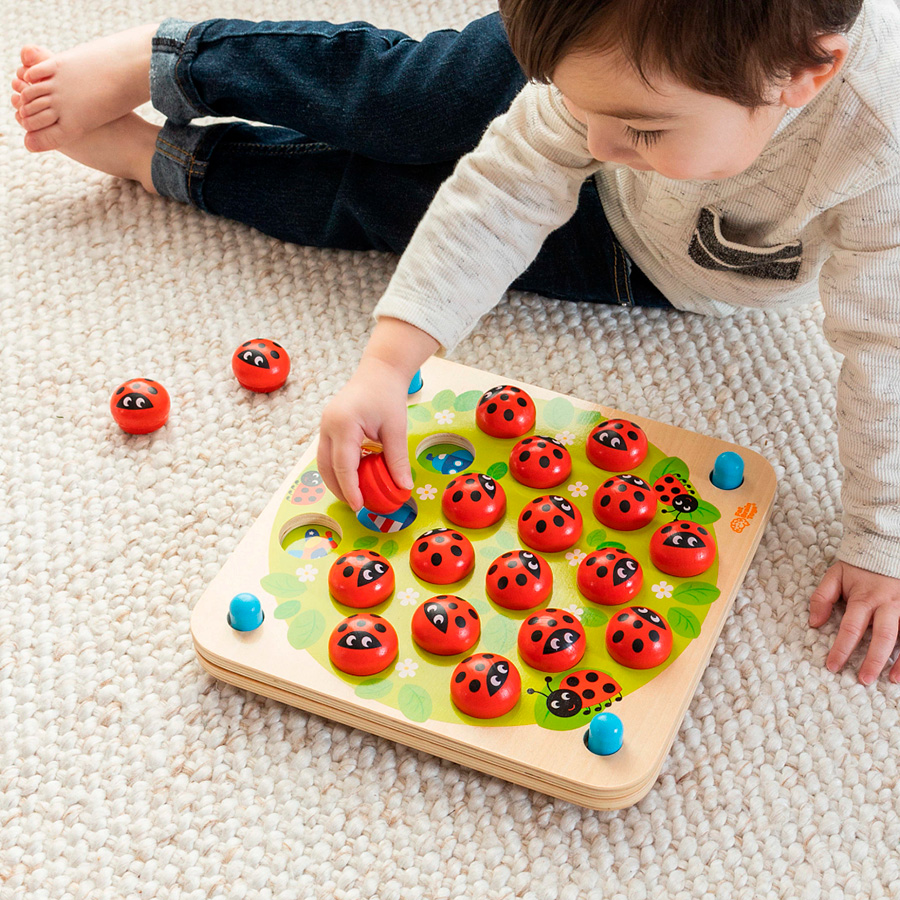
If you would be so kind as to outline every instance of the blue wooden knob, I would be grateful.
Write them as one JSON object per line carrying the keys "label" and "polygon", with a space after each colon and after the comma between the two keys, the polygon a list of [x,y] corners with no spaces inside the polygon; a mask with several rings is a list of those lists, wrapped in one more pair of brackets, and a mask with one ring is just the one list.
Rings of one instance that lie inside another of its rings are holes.
{"label": "blue wooden knob", "polygon": [[734,490],[743,483],[744,475],[744,464],[742,459],[737,453],[730,451],[722,452],[716,459],[710,478],[714,486],[722,490]]}
{"label": "blue wooden knob", "polygon": [[592,753],[605,756],[611,755],[620,750],[623,744],[623,727],[621,719],[615,713],[603,712],[595,715],[591,721],[585,739],[586,746]]}
{"label": "blue wooden knob", "polygon": [[259,599],[251,593],[240,593],[233,597],[230,603],[227,619],[230,626],[236,631],[245,632],[253,631],[262,624],[264,616]]}
{"label": "blue wooden knob", "polygon": [[411,395],[421,390],[423,386],[423,380],[420,369],[414,376],[408,388],[408,394]]}

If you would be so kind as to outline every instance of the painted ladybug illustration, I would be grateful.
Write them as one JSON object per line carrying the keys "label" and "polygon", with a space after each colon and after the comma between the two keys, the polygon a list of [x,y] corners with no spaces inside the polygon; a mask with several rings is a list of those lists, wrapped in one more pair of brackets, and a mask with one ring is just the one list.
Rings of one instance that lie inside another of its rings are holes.
{"label": "painted ladybug illustration", "polygon": [[269,393],[279,388],[285,383],[290,371],[290,358],[282,346],[268,339],[255,339],[241,344],[235,351],[232,357],[232,369],[239,383],[245,388],[258,393]]}
{"label": "painted ladybug illustration", "polygon": [[603,482],[595,493],[592,505],[595,517],[605,526],[622,531],[630,531],[639,529],[647,525],[655,517],[658,505],[656,496],[648,483],[639,477],[631,474],[618,474]]}
{"label": "painted ladybug illustration", "polygon": [[484,433],[497,438],[508,438],[519,437],[527,433],[535,424],[536,412],[533,400],[525,391],[513,386],[501,385],[484,392],[476,408],[476,424]]}
{"label": "painted ladybug illustration", "polygon": [[453,703],[460,711],[470,716],[483,719],[499,717],[510,711],[518,702],[521,692],[521,678],[515,665],[505,657],[490,653],[480,653],[466,658],[457,665],[451,676],[450,692]]}
{"label": "painted ladybug illustration", "polygon": [[411,490],[402,488],[396,484],[388,469],[383,453],[374,452],[363,455],[360,460],[358,468],[359,487],[363,497],[363,503],[366,509],[377,514],[384,515],[394,512],[402,506],[411,497]]}
{"label": "painted ladybug illustration", "polygon": [[475,560],[474,548],[468,538],[456,531],[444,527],[427,531],[417,538],[410,551],[410,569],[422,580],[432,584],[449,584],[460,580],[470,573],[474,566]]}
{"label": "painted ladybug illustration", "polygon": [[671,653],[673,642],[672,631],[661,615],[645,607],[636,606],[628,608],[615,616],[607,626],[606,637],[607,650],[614,659],[622,665],[634,669],[646,669],[656,667],[666,661]]}
{"label": "painted ladybug illustration", "polygon": [[369,613],[358,613],[342,620],[335,628],[330,636],[328,648],[330,658],[335,667],[347,674],[359,676],[373,675],[386,669],[398,655],[398,640],[396,632],[391,624],[380,616]]}
{"label": "painted ladybug illustration", "polygon": [[469,468],[474,461],[474,455],[465,448],[458,448],[451,453],[427,453],[426,458],[434,469],[439,473],[455,475]]}
{"label": "painted ladybug illustration", "polygon": [[442,496],[442,510],[446,518],[460,527],[473,528],[485,528],[493,525],[503,518],[506,508],[506,495],[501,485],[487,475],[476,473],[468,473],[454,478],[446,487]]}
{"label": "painted ladybug illustration", "polygon": [[155,431],[164,425],[168,419],[170,408],[170,399],[167,391],[159,382],[144,378],[136,378],[123,382],[114,392],[110,401],[110,410],[113,418],[122,430],[131,434],[145,434]]}
{"label": "painted ladybug illustration", "polygon": [[580,511],[565,498],[557,495],[544,495],[528,503],[520,514],[518,521],[518,533],[523,542],[533,549],[543,552],[556,552],[568,549],[576,543],[582,532],[583,523]]}
{"label": "painted ladybug illustration", "polygon": [[516,444],[510,454],[509,461],[510,474],[520,483],[532,488],[544,489],[558,485],[567,479],[571,473],[572,463],[570,454],[562,443],[548,436],[538,435],[524,438]]}
{"label": "painted ladybug illustration", "polygon": [[552,592],[553,576],[549,564],[538,555],[529,551],[508,551],[493,561],[487,572],[485,582],[487,595],[498,605],[508,609],[517,610],[529,609],[546,601]]}
{"label": "painted ladybug illustration", "polygon": [[[622,699],[622,688],[611,676],[601,671],[584,669],[563,676],[558,685],[548,693],[530,688],[526,689],[528,694],[540,694],[546,698],[546,706],[550,713],[561,718],[569,718],[580,713],[587,715],[605,708]],[[545,677],[546,687],[550,689],[554,678],[549,675]]]}
{"label": "painted ladybug illustration", "polygon": [[307,505],[315,503],[325,495],[326,489],[321,474],[314,469],[303,473],[298,481],[294,484],[289,502],[298,505]]}
{"label": "painted ladybug illustration", "polygon": [[625,551],[612,547],[606,547],[590,553],[582,559],[579,565],[576,578],[578,589],[589,601],[605,605],[618,605],[630,601],[639,591],[643,583],[642,569],[638,561]]}
{"label": "painted ladybug illustration", "polygon": [[676,521],[659,527],[651,538],[649,547],[651,560],[656,567],[667,574],[679,577],[692,577],[700,574],[708,569],[715,559],[716,549],[712,533],[700,524],[690,521]]}
{"label": "painted ladybug illustration", "polygon": [[417,645],[428,652],[444,656],[462,653],[471,649],[478,641],[480,634],[480,621],[477,611],[468,601],[454,595],[438,595],[420,604],[414,612],[411,625],[412,636]]}
{"label": "painted ladybug illustration", "polygon": [[338,546],[338,542],[335,538],[333,532],[320,526],[312,526],[303,530],[303,535],[289,544],[287,537],[283,543],[284,548],[289,555],[299,559],[317,559],[328,555]]}
{"label": "painted ladybug illustration", "polygon": [[645,460],[648,450],[648,441],[643,429],[635,423],[622,419],[610,419],[595,426],[588,436],[586,449],[588,458],[596,467],[612,472],[620,472],[637,467]]}
{"label": "painted ladybug illustration", "polygon": [[678,515],[692,513],[698,508],[699,504],[692,486],[683,479],[673,474],[667,474],[654,481],[653,489],[660,503],[675,510],[677,519]]}
{"label": "painted ladybug illustration", "polygon": [[379,553],[369,550],[356,550],[340,556],[331,566],[328,578],[329,590],[336,601],[345,605],[356,608],[369,608],[390,599],[395,587],[395,574],[388,560]]}
{"label": "painted ladybug illustration", "polygon": [[522,622],[518,635],[518,649],[523,661],[534,668],[547,672],[558,673],[574,667],[583,657],[586,647],[586,639],[584,630],[578,618],[562,609],[547,608],[532,615]]}

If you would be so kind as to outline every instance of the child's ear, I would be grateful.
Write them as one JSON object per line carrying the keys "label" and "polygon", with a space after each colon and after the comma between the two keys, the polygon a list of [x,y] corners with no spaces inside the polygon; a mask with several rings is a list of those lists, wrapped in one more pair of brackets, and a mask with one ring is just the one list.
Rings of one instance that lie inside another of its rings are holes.
{"label": "child's ear", "polygon": [[821,36],[817,42],[822,49],[834,56],[833,62],[798,70],[782,88],[780,101],[789,107],[796,108],[802,107],[812,100],[830,80],[834,77],[844,64],[850,46],[843,34],[830,34]]}

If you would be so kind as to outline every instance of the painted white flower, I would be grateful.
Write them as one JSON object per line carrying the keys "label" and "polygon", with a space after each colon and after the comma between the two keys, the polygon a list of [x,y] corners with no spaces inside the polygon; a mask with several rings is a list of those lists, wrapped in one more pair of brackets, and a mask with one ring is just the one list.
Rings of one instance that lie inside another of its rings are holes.
{"label": "painted white flower", "polygon": [[416,490],[419,498],[424,501],[434,499],[438,489],[430,484],[426,484]]}
{"label": "painted white flower", "polygon": [[571,567],[578,566],[582,560],[586,557],[586,553],[576,548],[565,555]]}
{"label": "painted white flower", "polygon": [[399,592],[398,591],[397,596],[401,605],[412,605],[416,603],[420,597],[420,593],[412,588],[410,588]]}
{"label": "painted white flower", "polygon": [[565,608],[565,610],[580,619],[584,613],[584,609],[576,604],[572,604]]}
{"label": "painted white flower", "polygon": [[313,582],[318,573],[318,569],[311,565],[306,565],[296,569],[296,575],[301,582]]}
{"label": "painted white flower", "polygon": [[418,663],[408,657],[396,666],[396,671],[399,677],[414,677],[418,668]]}
{"label": "painted white flower", "polygon": [[555,439],[564,445],[568,446],[573,444],[576,436],[572,433],[568,431],[563,431],[555,435]]}
{"label": "painted white flower", "polygon": [[435,413],[435,418],[439,424],[446,425],[452,424],[455,417],[455,413],[447,409]]}
{"label": "painted white flower", "polygon": [[657,599],[671,598],[674,586],[664,581],[662,581],[652,586],[651,588]]}
{"label": "painted white flower", "polygon": [[580,481],[568,485],[568,490],[572,495],[574,497],[584,497],[588,491],[588,486]]}

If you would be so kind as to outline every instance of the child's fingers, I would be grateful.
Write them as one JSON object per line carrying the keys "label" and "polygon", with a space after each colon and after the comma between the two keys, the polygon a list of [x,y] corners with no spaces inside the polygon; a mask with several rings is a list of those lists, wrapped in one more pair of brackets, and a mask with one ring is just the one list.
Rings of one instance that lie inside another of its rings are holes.
{"label": "child's fingers", "polygon": [[382,435],[383,453],[389,472],[394,481],[399,487],[411,490],[413,485],[408,454],[407,439],[404,420],[401,426],[385,430]]}
{"label": "child's fingers", "polygon": [[849,603],[842,619],[837,637],[826,661],[827,668],[833,672],[838,672],[858,645],[866,632],[874,610],[874,605],[861,600],[854,603]]}
{"label": "child's fingers", "polygon": [[868,685],[872,683],[878,678],[895,647],[900,627],[900,618],[895,608],[887,604],[883,604],[876,609],[872,625],[872,635],[868,652],[859,673],[859,679],[862,684]]}
{"label": "child's fingers", "polygon": [[842,581],[840,564],[836,564],[827,570],[821,582],[810,598],[809,626],[814,627],[821,627],[829,618],[834,605],[840,597]]}
{"label": "child's fingers", "polygon": [[331,462],[331,440],[324,435],[321,434],[317,451],[317,465],[319,472],[323,479],[327,488],[341,501],[346,502],[335,474]]}
{"label": "child's fingers", "polygon": [[338,442],[332,442],[331,447],[330,461],[332,470],[340,491],[339,495],[354,511],[358,511],[363,505],[363,498],[359,488],[358,471],[360,459],[359,443],[344,441]]}

